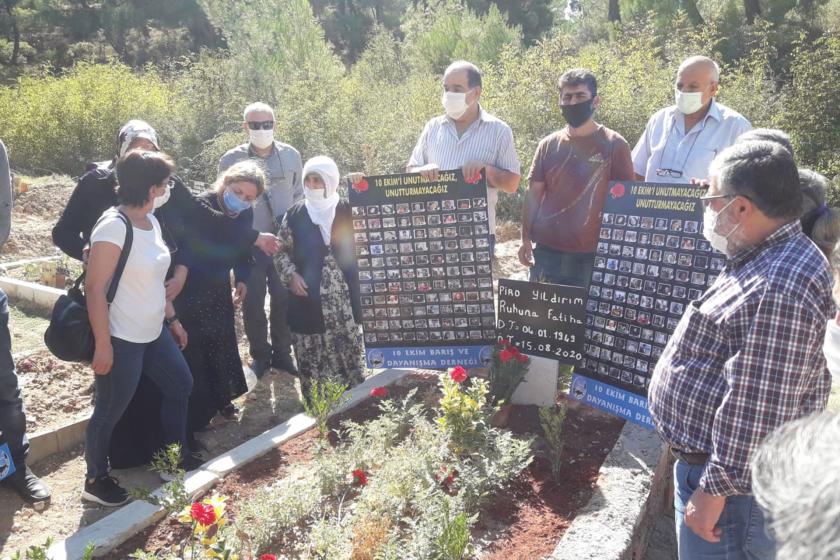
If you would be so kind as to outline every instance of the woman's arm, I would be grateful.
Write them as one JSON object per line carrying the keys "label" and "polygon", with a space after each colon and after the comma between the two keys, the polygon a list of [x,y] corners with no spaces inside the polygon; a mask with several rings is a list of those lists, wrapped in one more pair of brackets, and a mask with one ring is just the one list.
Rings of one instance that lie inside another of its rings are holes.
{"label": "woman's arm", "polygon": [[308,287],[302,276],[298,272],[296,267],[291,257],[294,246],[293,236],[286,217],[285,216],[278,231],[278,237],[280,241],[281,250],[274,257],[274,264],[282,282],[288,287],[293,294],[302,297],[307,297],[308,293]]}
{"label": "woman's arm", "polygon": [[165,322],[171,333],[179,349],[183,350],[188,344],[188,336],[186,331],[177,316],[172,301],[167,301],[165,307]]}
{"label": "woman's arm", "polygon": [[85,281],[86,297],[88,314],[95,341],[95,351],[92,366],[95,373],[99,375],[105,375],[109,373],[113,364],[113,352],[110,333],[108,304],[106,298],[107,288],[114,274],[122,249],[116,244],[105,241],[99,241],[92,244]]}

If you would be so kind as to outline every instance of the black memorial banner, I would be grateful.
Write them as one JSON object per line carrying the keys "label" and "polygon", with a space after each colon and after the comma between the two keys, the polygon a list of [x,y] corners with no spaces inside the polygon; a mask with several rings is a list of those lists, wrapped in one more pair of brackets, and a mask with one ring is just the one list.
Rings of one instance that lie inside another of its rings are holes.
{"label": "black memorial banner", "polygon": [[698,198],[704,190],[691,185],[623,182],[613,182],[605,205],[588,296],[584,358],[573,379],[571,394],[595,406],[644,425],[652,426],[647,409],[647,389],[656,363],[686,308],[694,300],[698,299],[724,266],[725,256],[714,251],[702,233],[702,205]]}
{"label": "black memorial banner", "polygon": [[369,177],[349,188],[349,199],[352,207],[355,246],[358,259],[364,334],[368,364],[372,367],[411,367],[444,368],[456,365],[481,366],[489,361],[495,339],[495,321],[486,184],[484,177],[472,184],[465,182],[460,170],[440,172],[438,180],[432,181],[416,173]]}
{"label": "black memorial banner", "polygon": [[500,339],[506,339],[526,354],[549,358],[568,365],[575,365],[581,360],[584,342],[586,309],[585,310],[586,289],[581,287],[520,281],[508,279],[499,279],[497,334]]}

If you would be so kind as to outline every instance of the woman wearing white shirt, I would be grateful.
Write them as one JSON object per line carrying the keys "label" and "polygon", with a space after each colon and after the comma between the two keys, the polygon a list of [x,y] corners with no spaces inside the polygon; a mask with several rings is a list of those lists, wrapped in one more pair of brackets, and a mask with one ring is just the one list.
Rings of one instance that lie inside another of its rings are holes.
{"label": "woman wearing white shirt", "polygon": [[[178,320],[171,303],[166,301],[164,281],[170,262],[170,254],[161,234],[160,225],[151,212],[168,198],[168,183],[175,166],[169,157],[160,153],[134,150],[122,157],[117,164],[119,206],[104,213],[91,233],[91,247],[86,278],[86,292],[88,312],[95,340],[95,352],[92,365],[95,374],[96,396],[94,410],[87,428],[85,456],[87,470],[83,499],[108,506],[118,506],[129,500],[128,494],[108,472],[108,448],[113,428],[130,402],[142,374],[146,375],[161,389],[162,399],[160,417],[167,444],[179,443],[182,450],[182,466],[188,470],[195,467],[186,442],[186,418],[188,401],[192,388],[192,376],[180,349],[187,345],[187,334]],[[108,306],[106,292],[114,274],[126,236],[126,225],[119,213],[131,220],[133,241],[113,302]]]}

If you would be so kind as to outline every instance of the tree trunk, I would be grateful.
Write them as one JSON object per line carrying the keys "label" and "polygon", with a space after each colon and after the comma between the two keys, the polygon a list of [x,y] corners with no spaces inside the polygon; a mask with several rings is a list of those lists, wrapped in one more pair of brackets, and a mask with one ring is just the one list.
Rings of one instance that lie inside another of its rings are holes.
{"label": "tree trunk", "polygon": [[689,19],[694,26],[699,26],[704,24],[704,20],[698,9],[696,0],[683,0],[683,6],[686,12]]}
{"label": "tree trunk", "polygon": [[20,33],[16,17],[13,12],[13,8],[17,1],[18,0],[6,0],[4,2],[6,11],[12,23],[11,29],[12,33],[13,49],[10,59],[9,64],[16,67],[20,49]]}
{"label": "tree trunk", "polygon": [[744,0],[745,17],[747,24],[753,24],[756,17],[761,15],[761,9],[760,5],[759,0]]}
{"label": "tree trunk", "polygon": [[619,0],[609,0],[608,7],[608,21],[613,22],[620,22],[621,20]]}

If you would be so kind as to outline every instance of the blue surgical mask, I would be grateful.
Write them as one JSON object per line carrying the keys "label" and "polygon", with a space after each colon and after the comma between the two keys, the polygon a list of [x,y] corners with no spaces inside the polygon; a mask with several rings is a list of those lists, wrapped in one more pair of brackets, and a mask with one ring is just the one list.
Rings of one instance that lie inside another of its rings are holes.
{"label": "blue surgical mask", "polygon": [[233,213],[238,214],[251,207],[250,203],[242,200],[231,191],[226,189],[223,194],[223,201],[228,210]]}

